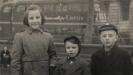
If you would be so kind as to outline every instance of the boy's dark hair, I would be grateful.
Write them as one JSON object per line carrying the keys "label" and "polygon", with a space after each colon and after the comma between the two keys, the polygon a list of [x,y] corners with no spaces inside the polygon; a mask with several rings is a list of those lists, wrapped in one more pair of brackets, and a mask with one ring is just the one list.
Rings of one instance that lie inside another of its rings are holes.
{"label": "boy's dark hair", "polygon": [[28,17],[29,11],[34,10],[39,10],[40,11],[41,19],[41,24],[43,25],[45,21],[45,19],[42,11],[40,7],[36,5],[30,5],[27,9],[24,15],[23,22],[23,24],[27,25],[28,26],[29,26],[28,19]]}
{"label": "boy's dark hair", "polygon": [[79,39],[75,36],[69,36],[71,37],[66,37],[64,40],[64,44],[68,41],[74,44],[77,44],[79,48],[79,51],[77,55],[80,53],[81,47],[81,43]]}
{"label": "boy's dark hair", "polygon": [[118,30],[117,27],[112,24],[107,24],[109,25],[104,25],[100,27],[98,31],[99,31],[99,35],[102,31],[113,30],[118,34]]}

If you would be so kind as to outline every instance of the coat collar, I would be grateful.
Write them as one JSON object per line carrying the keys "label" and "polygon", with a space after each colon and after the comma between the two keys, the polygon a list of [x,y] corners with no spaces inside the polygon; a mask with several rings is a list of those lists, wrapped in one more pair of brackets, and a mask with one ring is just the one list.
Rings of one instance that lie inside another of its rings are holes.
{"label": "coat collar", "polygon": [[38,32],[43,33],[43,30],[40,28],[39,28],[35,30],[30,28],[26,28],[26,32],[30,34],[35,33],[33,32]]}
{"label": "coat collar", "polygon": [[106,52],[103,45],[102,50],[102,51],[104,54],[109,56],[110,55],[114,53],[115,53],[115,52],[118,48],[118,46],[116,45],[114,45],[109,52]]}
{"label": "coat collar", "polygon": [[66,62],[68,61],[68,57],[65,61],[65,62],[62,67],[64,70],[67,70],[67,74],[65,75],[70,75],[71,74],[81,67],[80,62],[80,61],[79,57],[76,57],[74,63],[70,63]]}

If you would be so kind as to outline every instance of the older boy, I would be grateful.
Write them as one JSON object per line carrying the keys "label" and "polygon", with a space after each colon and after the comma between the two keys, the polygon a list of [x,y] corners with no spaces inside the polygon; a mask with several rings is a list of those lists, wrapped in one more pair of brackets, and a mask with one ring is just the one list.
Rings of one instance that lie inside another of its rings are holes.
{"label": "older boy", "polygon": [[125,51],[118,47],[118,44],[119,36],[117,28],[114,25],[110,24],[109,25],[105,25],[101,26],[99,30],[100,38],[101,41],[103,45],[103,47],[92,55],[91,70],[92,75],[133,75],[133,74],[130,73],[133,72],[133,70],[130,69],[132,69],[132,65],[130,57],[128,53],[128,52]]}

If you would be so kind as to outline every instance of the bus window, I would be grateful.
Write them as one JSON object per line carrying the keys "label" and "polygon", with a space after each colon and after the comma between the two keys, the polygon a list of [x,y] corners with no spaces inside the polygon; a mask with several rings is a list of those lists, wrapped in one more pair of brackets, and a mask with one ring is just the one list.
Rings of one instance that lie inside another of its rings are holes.
{"label": "bus window", "polygon": [[53,11],[54,13],[54,6],[49,4],[47,4],[43,6],[43,8],[44,12],[51,11],[52,12]]}
{"label": "bus window", "polygon": [[16,22],[22,22],[24,13],[26,9],[26,6],[22,5],[18,5],[14,8],[16,9],[13,9],[13,21]]}
{"label": "bus window", "polygon": [[13,10],[13,16],[12,14],[13,20],[12,21],[13,25],[12,26],[14,27],[12,33],[13,37],[15,34],[16,33],[24,30],[25,26],[25,24],[24,26],[22,22],[23,22],[24,13],[26,10],[26,8],[27,6],[23,4],[17,4]]}
{"label": "bus window", "polygon": [[11,14],[12,6],[10,5],[5,5],[1,7],[0,16],[0,40],[7,40],[8,38],[8,41],[11,37],[11,22],[10,24],[11,20],[11,16],[12,12]]}
{"label": "bus window", "polygon": [[11,11],[12,7],[10,5],[6,5],[2,7],[0,14],[0,21],[7,21],[5,22],[10,21],[11,17]]}
{"label": "bus window", "polygon": [[11,7],[9,6],[5,6],[3,9],[3,13],[10,13],[11,9]]}
{"label": "bus window", "polygon": [[25,6],[21,5],[20,5],[16,8],[16,12],[20,13],[18,12],[24,12],[26,10]]}

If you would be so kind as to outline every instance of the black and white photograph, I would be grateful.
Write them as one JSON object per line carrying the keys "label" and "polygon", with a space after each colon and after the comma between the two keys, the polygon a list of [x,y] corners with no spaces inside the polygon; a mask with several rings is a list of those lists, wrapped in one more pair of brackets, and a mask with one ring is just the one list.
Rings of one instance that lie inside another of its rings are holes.
{"label": "black and white photograph", "polygon": [[133,0],[0,0],[0,75],[133,75]]}

